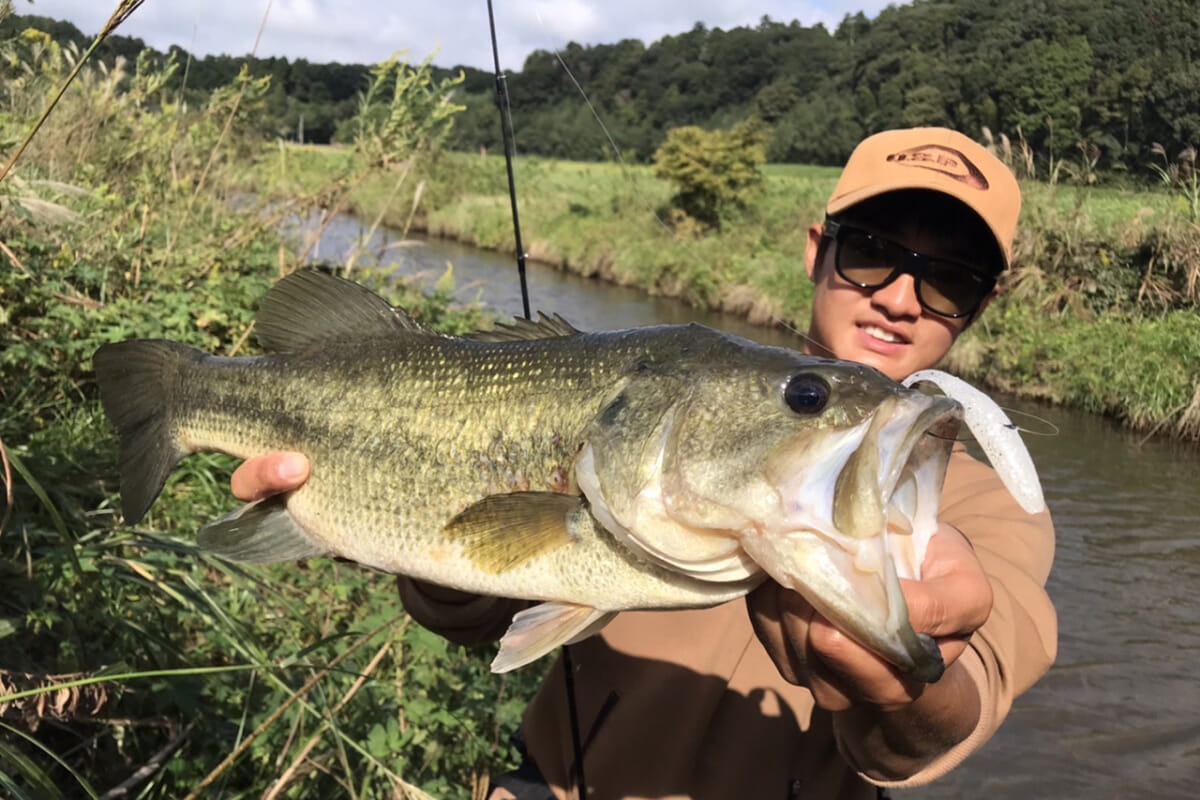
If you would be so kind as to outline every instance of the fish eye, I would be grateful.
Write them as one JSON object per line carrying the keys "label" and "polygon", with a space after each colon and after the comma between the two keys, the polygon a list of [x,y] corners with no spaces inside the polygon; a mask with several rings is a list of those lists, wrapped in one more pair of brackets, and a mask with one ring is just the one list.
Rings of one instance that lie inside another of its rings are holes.
{"label": "fish eye", "polygon": [[800,414],[816,414],[823,410],[828,401],[831,390],[827,382],[821,377],[815,374],[801,373],[791,377],[784,388],[784,400],[791,409]]}

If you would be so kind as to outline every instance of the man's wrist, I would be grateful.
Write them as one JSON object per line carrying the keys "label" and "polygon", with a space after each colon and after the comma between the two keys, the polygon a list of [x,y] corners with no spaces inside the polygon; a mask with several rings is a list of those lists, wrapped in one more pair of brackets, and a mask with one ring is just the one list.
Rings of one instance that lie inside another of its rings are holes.
{"label": "man's wrist", "polygon": [[931,685],[913,702],[900,707],[887,709],[871,704],[863,703],[833,714],[834,726],[843,751],[856,769],[876,781],[896,781],[908,778],[969,737],[980,721],[982,703],[977,685],[960,658],[949,666],[941,679]]}

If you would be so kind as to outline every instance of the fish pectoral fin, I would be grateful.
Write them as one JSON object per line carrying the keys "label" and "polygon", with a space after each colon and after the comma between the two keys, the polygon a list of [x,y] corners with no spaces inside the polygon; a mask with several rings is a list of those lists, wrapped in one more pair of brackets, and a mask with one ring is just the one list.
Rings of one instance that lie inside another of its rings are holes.
{"label": "fish pectoral fin", "polygon": [[587,514],[583,501],[579,496],[548,492],[519,492],[508,494],[488,496],[460,512],[443,528],[446,538],[462,545],[466,557],[478,568],[492,574],[498,574],[517,567],[538,556],[574,541],[581,514]]}
{"label": "fish pectoral fin", "polygon": [[231,561],[262,563],[288,561],[330,554],[328,548],[311,537],[292,517],[286,506],[286,498],[276,495],[247,505],[201,528],[198,534],[198,543],[202,549]]}
{"label": "fish pectoral fin", "polygon": [[616,616],[616,612],[606,612],[587,606],[554,602],[546,602],[517,613],[512,623],[500,641],[500,649],[490,666],[493,673],[504,673],[530,663],[560,645],[574,643],[595,634]]}

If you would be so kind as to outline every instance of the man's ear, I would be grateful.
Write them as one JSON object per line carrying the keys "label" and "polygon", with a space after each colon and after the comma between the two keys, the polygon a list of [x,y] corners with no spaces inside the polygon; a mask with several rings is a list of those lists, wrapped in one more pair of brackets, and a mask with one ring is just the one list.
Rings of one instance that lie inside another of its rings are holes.
{"label": "man's ear", "polygon": [[820,248],[821,241],[824,230],[823,225],[819,223],[813,223],[808,227],[805,251],[805,262],[807,274],[811,280],[816,280],[814,279],[817,263],[817,258]]}

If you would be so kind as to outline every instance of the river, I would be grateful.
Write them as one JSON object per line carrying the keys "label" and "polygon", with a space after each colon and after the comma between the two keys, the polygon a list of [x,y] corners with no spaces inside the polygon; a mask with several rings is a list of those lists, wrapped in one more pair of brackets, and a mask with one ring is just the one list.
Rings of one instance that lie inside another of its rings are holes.
{"label": "river", "polygon": [[[1135,435],[1101,417],[1000,397],[1001,405],[1044,419],[1029,426],[1057,434],[1026,436],[1056,525],[1057,553],[1048,588],[1060,616],[1059,658],[1049,674],[1018,700],[996,736],[949,776],[927,787],[894,793],[897,798],[1085,798],[1099,800],[1136,797],[1183,798],[1200,794],[1200,498],[1200,449],[1185,444]],[[799,337],[789,331],[752,326],[739,319],[690,308],[679,302],[529,264],[528,280],[532,309],[558,313],[582,330],[601,330],[662,323],[700,322],[770,344],[800,347]],[[465,302],[479,298],[500,317],[520,316],[522,304],[514,261],[453,243],[426,241],[384,248],[396,235],[384,231],[369,243],[400,276],[424,275],[433,281],[452,263],[457,297]],[[325,252],[343,252],[360,237],[357,222],[338,219],[321,241]]]}

